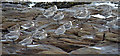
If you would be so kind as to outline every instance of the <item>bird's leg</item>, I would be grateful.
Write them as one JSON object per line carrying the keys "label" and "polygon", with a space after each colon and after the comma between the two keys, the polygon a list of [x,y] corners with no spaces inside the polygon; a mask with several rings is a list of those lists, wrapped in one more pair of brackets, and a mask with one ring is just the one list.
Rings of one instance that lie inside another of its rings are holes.
{"label": "bird's leg", "polygon": [[83,23],[80,23],[81,26],[80,26],[82,29]]}
{"label": "bird's leg", "polygon": [[51,23],[50,18],[46,18],[48,19],[48,23]]}
{"label": "bird's leg", "polygon": [[26,43],[25,48],[27,51],[27,45]]}
{"label": "bird's leg", "polygon": [[60,33],[59,36],[60,38]]}
{"label": "bird's leg", "polygon": [[111,32],[111,30],[112,29],[108,28],[108,31]]}
{"label": "bird's leg", "polygon": [[91,34],[94,36],[96,36],[96,32],[94,26],[92,25],[91,24],[92,28]]}
{"label": "bird's leg", "polygon": [[15,44],[14,38],[13,40],[12,38],[12,43]]}
{"label": "bird's leg", "polygon": [[33,40],[31,44],[34,44]]}
{"label": "bird's leg", "polygon": [[48,19],[48,22],[51,23],[50,19]]}
{"label": "bird's leg", "polygon": [[57,20],[57,24],[59,27],[59,20]]}
{"label": "bird's leg", "polygon": [[103,37],[102,41],[106,40],[105,39],[105,31],[103,34]]}

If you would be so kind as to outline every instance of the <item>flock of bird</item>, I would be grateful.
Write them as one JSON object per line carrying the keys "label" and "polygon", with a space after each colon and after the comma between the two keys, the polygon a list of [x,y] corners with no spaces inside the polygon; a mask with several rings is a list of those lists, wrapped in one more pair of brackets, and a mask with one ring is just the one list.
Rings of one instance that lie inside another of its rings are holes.
{"label": "flock of bird", "polygon": [[[22,25],[17,24],[14,26],[8,29],[10,33],[3,35],[5,36],[1,37],[7,41],[13,41],[13,44],[15,40],[16,42],[17,38],[18,40],[21,35],[21,32],[26,32],[24,30],[30,29],[30,28],[34,27],[35,28],[34,32],[32,28],[32,32],[29,32],[30,36],[24,39],[17,44],[20,44],[26,46],[27,46],[27,45],[32,43],[34,38],[37,39],[41,40],[47,37],[48,36],[46,31],[44,29],[40,30],[39,27],[37,27],[36,23],[38,22],[36,21],[32,20],[34,21],[26,21],[26,23]],[[64,16],[63,12],[60,12],[55,15],[55,14],[57,11],[57,6],[56,5],[52,7],[45,10],[43,14],[43,16],[47,17],[45,18],[51,18],[49,17],[53,16],[53,20],[58,21],[63,19],[64,17]],[[71,29],[72,25],[72,22],[70,21],[61,26],[55,31],[56,35],[64,34],[66,30],[67,30]]]}
{"label": "flock of bird", "polygon": [[[32,43],[34,38],[37,39],[41,40],[45,38],[47,38],[48,35],[45,29],[40,30],[38,26],[37,28],[37,21],[27,21],[25,24],[21,25],[17,24],[9,29],[8,29],[10,33],[3,35],[5,36],[1,37],[7,41],[13,41],[13,42],[17,40],[21,35],[21,31],[23,31],[31,28],[35,28],[35,30],[31,32],[29,32],[30,36],[22,40],[17,44],[20,44],[26,46]],[[54,6],[44,10],[43,15],[44,16],[47,18],[51,18],[56,21],[57,21],[58,25],[59,23],[59,21],[63,19],[64,19],[65,16],[63,12],[60,12],[56,13],[58,10],[57,6],[55,4]],[[68,30],[71,30],[69,29],[73,28],[73,23],[72,25],[73,21],[69,21],[65,23],[57,28],[54,32],[56,35],[60,35],[65,33],[67,29]],[[91,15],[90,17],[90,11],[89,13],[88,8],[83,8],[85,9],[79,9],[81,10],[77,11],[73,17],[79,19],[90,19]],[[114,23],[113,25],[113,21],[112,21],[107,23],[110,28],[112,26],[110,25],[115,26],[117,25],[115,24]],[[106,10],[102,13],[108,12],[112,11],[110,10],[104,9]],[[117,20],[114,20],[115,23],[116,21],[117,23]],[[110,16],[112,14],[111,12]],[[23,29],[20,29],[21,28]]]}

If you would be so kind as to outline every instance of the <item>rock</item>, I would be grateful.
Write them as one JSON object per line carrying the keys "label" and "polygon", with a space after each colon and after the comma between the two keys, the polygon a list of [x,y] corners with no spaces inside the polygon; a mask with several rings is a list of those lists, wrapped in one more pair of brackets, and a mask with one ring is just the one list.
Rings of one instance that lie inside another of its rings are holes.
{"label": "rock", "polygon": [[68,54],[66,52],[54,51],[44,51],[37,53],[38,54]]}
{"label": "rock", "polygon": [[100,50],[100,54],[118,54],[118,44],[116,43],[110,42],[106,42],[95,46],[89,47],[87,48],[91,48],[95,49]]}
{"label": "rock", "polygon": [[73,35],[74,34],[75,35],[76,33],[76,37],[79,30],[80,31],[78,28],[74,28],[69,30],[68,30],[64,33],[66,34]]}
{"label": "rock", "polygon": [[[102,25],[106,25],[106,22],[109,21],[113,20],[117,16],[104,19],[102,17],[102,19],[94,17],[90,17],[92,18],[86,20],[84,19],[80,19],[74,18],[75,12],[76,11],[80,10],[81,8],[85,8],[87,7],[91,14],[91,15],[100,14],[102,14],[101,13],[103,9],[96,9],[96,7],[95,6],[83,5],[78,5],[80,4],[84,4],[83,2],[73,3],[69,2],[61,3],[52,2],[54,3],[38,3],[32,8],[27,8],[28,5],[31,3],[29,2],[23,3],[21,4],[27,5],[25,8],[24,6],[22,7],[21,8],[19,4],[18,6],[11,2],[11,3],[4,6],[2,7],[4,8],[0,8],[1,11],[2,9],[2,21],[0,27],[2,30],[3,35],[9,33],[8,29],[18,23],[18,24],[22,25],[26,23],[26,21],[33,20],[37,21],[37,26],[29,29],[25,30],[26,31],[32,32],[33,29],[33,31],[37,28],[35,27],[39,27],[41,31],[41,29],[45,29],[48,35],[47,38],[41,40],[35,39],[33,39],[33,43],[32,43],[29,45],[27,45],[27,51],[25,46],[18,45],[18,42],[32,35],[29,33],[22,33],[23,29],[21,29],[21,33],[19,39],[15,41],[16,44],[11,43],[13,42],[8,41],[2,42],[3,44],[3,54],[9,54],[13,53],[22,54],[107,54],[114,54],[118,52],[115,50],[118,50],[116,44],[113,48],[113,46],[109,46],[111,45],[119,43],[120,42],[118,39],[119,37],[118,32],[120,32],[120,31],[116,31],[119,29],[112,29],[111,27],[111,33],[107,30],[105,29],[106,34],[105,38],[106,37],[104,41],[100,41],[103,39],[103,33],[105,32],[100,32],[99,29],[105,30],[104,29],[104,26],[103,27],[103,28],[101,27]],[[57,5],[58,9],[59,10],[54,14],[60,13],[58,12],[63,12],[63,13],[65,16],[63,20],[60,20],[59,24],[58,26],[58,22],[53,20],[52,17],[54,16],[47,18],[42,15],[45,9],[49,8],[50,7],[54,5]],[[73,21],[73,26],[71,29],[67,30],[66,31],[63,35],[57,35],[54,33],[57,28],[67,22],[69,21]],[[93,34],[94,33],[95,33],[94,38],[87,38],[87,36],[89,36]],[[113,10],[116,16],[117,11],[114,11],[114,8]],[[60,9],[58,8],[63,8],[65,9]],[[109,42],[111,43],[107,44],[105,44]],[[66,8],[63,7],[68,7]],[[117,25],[119,25],[118,23]],[[10,5],[11,4],[13,5]],[[74,6],[75,5],[77,6]],[[71,7],[72,6],[74,7]],[[9,51],[6,51],[7,50]]]}
{"label": "rock", "polygon": [[120,38],[119,35],[112,33],[108,33],[110,32],[106,33],[106,40],[118,42],[120,42],[119,39]]}
{"label": "rock", "polygon": [[2,27],[2,24],[0,24],[0,29],[4,29]]}
{"label": "rock", "polygon": [[60,36],[53,34],[55,33],[51,34],[51,37],[58,38],[66,38],[73,39],[77,39],[79,38],[75,35],[68,34],[64,35],[58,35]]}
{"label": "rock", "polygon": [[88,9],[91,13],[91,15],[99,14],[101,11],[99,11],[96,9],[90,9],[92,8]]}
{"label": "rock", "polygon": [[[2,43],[0,41],[0,54],[2,54]],[[1,32],[0,35],[1,37]]]}
{"label": "rock", "polygon": [[44,19],[46,19],[46,17],[42,15],[38,15],[37,19],[36,17],[35,20],[40,21]]}
{"label": "rock", "polygon": [[16,24],[16,22],[4,22],[2,26],[3,29],[7,29],[7,28]]}
{"label": "rock", "polygon": [[38,44],[38,46],[32,48],[37,49],[43,49],[49,51],[63,51],[63,50],[59,48],[52,45],[40,44]]}
{"label": "rock", "polygon": [[5,53],[10,54],[17,54],[16,51],[22,49],[20,48],[25,47],[17,44],[4,44],[1,46],[5,46],[2,48],[3,53],[1,54],[7,54]]}
{"label": "rock", "polygon": [[51,45],[39,44],[37,45],[39,46],[31,47],[29,48],[40,50],[44,50],[39,52],[36,54],[66,54],[68,53],[59,48]]}
{"label": "rock", "polygon": [[103,32],[97,32],[96,35],[97,39],[98,37],[100,41],[101,40],[103,39]]}
{"label": "rock", "polygon": [[76,40],[64,38],[62,38],[58,39],[69,43],[75,44],[88,45],[93,44],[95,43],[85,42],[84,42]]}
{"label": "rock", "polygon": [[100,51],[95,49],[89,48],[81,48],[70,52],[69,54],[100,54]]}
{"label": "rock", "polygon": [[[51,45],[55,46],[60,48],[66,52],[71,52],[69,51],[75,50],[84,46],[80,46],[76,44],[76,45],[72,43],[67,42],[60,40],[58,40],[54,38],[48,38],[40,41],[38,42],[41,43]],[[67,47],[67,48],[66,49],[66,47]]]}
{"label": "rock", "polygon": [[8,7],[20,8],[22,8],[24,6],[20,4],[16,4],[8,3],[2,3],[3,5],[2,4],[3,8]]}
{"label": "rock", "polygon": [[80,31],[79,33],[78,31],[78,36],[90,35],[92,33],[85,31]]}
{"label": "rock", "polygon": [[[29,9],[31,10],[28,9],[26,10],[18,12],[20,11],[13,11],[15,10],[11,11],[10,10],[7,12],[3,12],[3,16],[6,16],[6,18],[10,19],[8,18],[14,19],[27,20],[32,20],[39,12],[40,14],[40,12],[34,9]],[[22,19],[23,18],[25,19]]]}
{"label": "rock", "polygon": [[90,20],[89,18],[90,21],[100,19],[92,16],[91,16]]}
{"label": "rock", "polygon": [[111,27],[110,32],[111,32],[119,35],[120,33],[120,29],[119,28],[113,29]]}
{"label": "rock", "polygon": [[43,11],[41,11],[35,8],[31,8],[33,9],[27,9],[20,12],[23,13],[38,13],[42,14]]}

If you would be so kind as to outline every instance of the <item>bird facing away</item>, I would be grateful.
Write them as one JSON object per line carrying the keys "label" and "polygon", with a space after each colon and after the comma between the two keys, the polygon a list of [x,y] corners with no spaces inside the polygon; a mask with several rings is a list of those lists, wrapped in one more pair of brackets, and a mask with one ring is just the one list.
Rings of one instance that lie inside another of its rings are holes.
{"label": "bird facing away", "polygon": [[13,31],[20,30],[20,26],[21,25],[17,24],[13,26],[8,29],[10,32]]}
{"label": "bird facing away", "polygon": [[47,18],[48,18],[54,15],[57,11],[57,6],[55,4],[54,6],[49,8],[45,10],[44,11],[43,15]]}
{"label": "bird facing away", "polygon": [[56,35],[64,34],[66,30],[64,25],[61,26],[55,31]]}
{"label": "bird facing away", "polygon": [[74,17],[80,19],[89,19],[90,17],[90,13],[87,8],[83,8],[85,9],[82,9],[76,12]]}
{"label": "bird facing away", "polygon": [[48,18],[54,15],[56,13],[53,11],[49,10],[45,10],[43,14],[43,17],[44,15],[47,19]]}
{"label": "bird facing away", "polygon": [[40,40],[43,39],[47,37],[47,32],[46,34],[45,30],[42,29],[42,31],[37,31],[35,35],[32,37]]}
{"label": "bird facing away", "polygon": [[58,21],[63,19],[64,17],[64,16],[63,12],[59,12],[61,13],[58,13],[52,18],[56,21]]}
{"label": "bird facing away", "polygon": [[66,30],[68,30],[72,28],[72,21],[70,21],[64,24]]}
{"label": "bird facing away", "polygon": [[52,11],[57,12],[58,9],[56,5],[54,5],[54,6],[47,9],[47,10],[51,10]]}
{"label": "bird facing away", "polygon": [[26,22],[26,24],[20,26],[24,29],[29,29],[31,27],[35,26],[35,22],[31,21],[27,21],[29,22]]}

